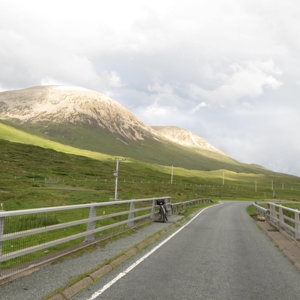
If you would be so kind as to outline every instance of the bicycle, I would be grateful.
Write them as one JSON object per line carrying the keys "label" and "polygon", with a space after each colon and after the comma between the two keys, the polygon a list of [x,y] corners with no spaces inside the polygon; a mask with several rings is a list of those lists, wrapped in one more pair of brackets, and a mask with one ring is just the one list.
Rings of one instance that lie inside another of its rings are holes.
{"label": "bicycle", "polygon": [[159,206],[159,210],[161,221],[165,223],[166,222],[168,221],[167,214],[166,206],[165,204],[165,200],[157,200],[156,203]]}

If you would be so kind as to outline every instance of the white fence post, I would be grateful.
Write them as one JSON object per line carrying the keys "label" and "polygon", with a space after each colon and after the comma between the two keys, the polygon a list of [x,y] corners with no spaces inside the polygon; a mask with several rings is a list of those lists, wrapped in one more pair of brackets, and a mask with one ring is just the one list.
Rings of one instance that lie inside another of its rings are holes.
{"label": "white fence post", "polygon": [[133,227],[134,225],[134,221],[130,221],[134,218],[135,202],[134,204],[133,200],[130,204],[130,211],[128,215],[128,221],[127,226],[129,227]]}
{"label": "white fence post", "polygon": [[283,227],[285,222],[284,221],[284,216],[282,207],[279,207],[279,224],[282,228]]}
{"label": "white fence post", "polygon": [[[91,206],[90,208],[89,215],[89,219],[91,219],[95,217],[96,217],[96,208],[95,206]],[[96,228],[96,222],[94,221],[92,221],[87,224],[87,231],[88,231],[92,230]],[[95,240],[95,238],[94,234],[93,234],[86,236],[85,241],[86,242],[90,242]]]}
{"label": "white fence post", "polygon": [[152,211],[151,214],[152,212],[151,218],[153,222],[155,219],[155,214],[156,200],[153,200],[152,205]]}
{"label": "white fence post", "polygon": [[295,214],[295,237],[296,239],[300,239],[300,211],[298,212],[293,213]]}
{"label": "white fence post", "polygon": [[270,216],[270,220],[275,223],[276,223],[276,218],[277,220],[275,206],[271,203],[269,203]]}
{"label": "white fence post", "polygon": [[172,202],[168,199],[165,199],[166,207],[166,212],[168,215],[172,215],[172,207],[170,202]]}
{"label": "white fence post", "polygon": [[[0,217],[0,237],[3,235],[4,231],[4,217]],[[0,243],[0,257],[2,254],[3,243],[1,240]]]}

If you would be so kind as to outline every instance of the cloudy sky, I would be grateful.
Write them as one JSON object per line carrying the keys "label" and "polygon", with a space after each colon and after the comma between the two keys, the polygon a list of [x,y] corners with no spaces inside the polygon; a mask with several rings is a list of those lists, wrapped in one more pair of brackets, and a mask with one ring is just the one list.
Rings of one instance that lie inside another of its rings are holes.
{"label": "cloudy sky", "polygon": [[69,0],[18,0],[0,0],[0,91],[40,85],[59,84],[81,86],[107,94],[128,108],[149,125],[176,125],[191,130],[236,159],[250,163],[258,163],[277,171],[300,175],[300,25],[300,0],[145,0]]}

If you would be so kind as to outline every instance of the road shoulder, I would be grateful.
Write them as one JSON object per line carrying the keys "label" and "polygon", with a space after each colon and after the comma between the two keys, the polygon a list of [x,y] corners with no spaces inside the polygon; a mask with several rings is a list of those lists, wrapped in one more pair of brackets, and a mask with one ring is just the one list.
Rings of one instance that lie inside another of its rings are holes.
{"label": "road shoulder", "polygon": [[282,232],[272,226],[272,225],[265,221],[257,221],[258,226],[263,230],[266,234],[275,244],[286,256],[300,271],[300,242],[297,241],[289,237]]}

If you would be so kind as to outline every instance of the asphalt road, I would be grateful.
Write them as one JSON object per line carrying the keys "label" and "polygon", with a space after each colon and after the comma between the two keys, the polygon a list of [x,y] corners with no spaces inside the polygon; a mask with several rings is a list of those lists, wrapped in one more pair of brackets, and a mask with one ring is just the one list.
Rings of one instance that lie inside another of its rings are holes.
{"label": "asphalt road", "polygon": [[126,265],[111,273],[97,284],[93,286],[88,290],[74,297],[74,299],[92,299],[153,300],[157,299],[172,300],[178,299],[183,300],[194,299],[273,299],[300,299],[300,273],[258,227],[246,213],[245,208],[248,204],[244,202],[229,202],[222,205],[210,208],[201,213],[197,218],[181,231],[118,281],[113,284],[100,295],[96,297],[95,293],[140,258],[136,257]]}

